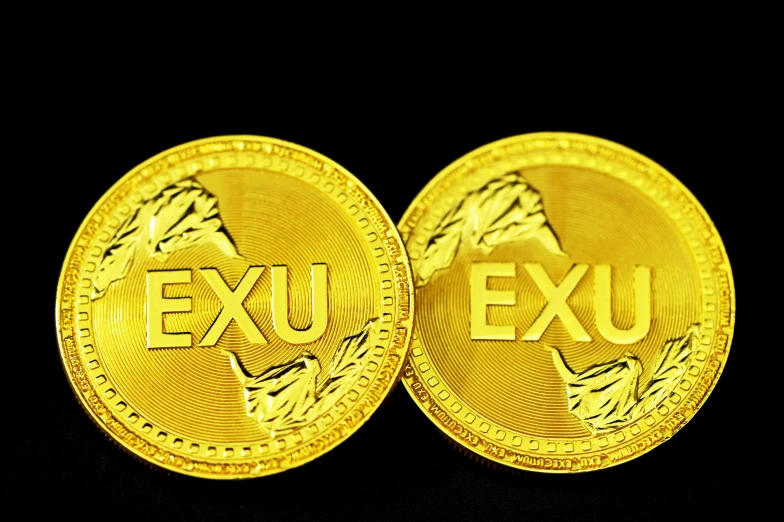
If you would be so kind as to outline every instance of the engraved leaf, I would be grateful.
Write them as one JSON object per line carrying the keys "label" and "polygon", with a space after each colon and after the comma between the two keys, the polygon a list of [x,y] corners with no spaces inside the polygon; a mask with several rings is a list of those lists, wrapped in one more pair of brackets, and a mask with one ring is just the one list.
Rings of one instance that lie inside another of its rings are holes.
{"label": "engraved leaf", "polygon": [[638,417],[646,414],[653,410],[657,405],[671,393],[680,381],[689,365],[696,341],[700,336],[700,331],[698,325],[693,325],[684,336],[666,342],[664,346],[658,355],[653,376],[649,385],[641,395],[634,409],[634,416]]}
{"label": "engraved leaf", "polygon": [[638,396],[639,378],[642,372],[642,363],[632,354],[628,353],[615,361],[594,366],[580,373],[575,373],[570,370],[557,349],[552,348],[554,365],[565,382],[569,411],[576,417],[594,434],[612,431],[630,423],[651,411],[672,392],[683,376],[689,364],[694,344],[699,337],[699,327],[693,324],[680,338],[667,341],[660,351],[656,361],[653,377],[643,393]]}
{"label": "engraved leaf", "polygon": [[316,357],[306,351],[297,359],[289,363],[270,369],[256,377],[249,374],[241,365],[235,354],[227,351],[233,368],[243,385],[246,404],[246,415],[259,422],[260,426],[272,436],[296,428],[308,422],[306,415],[316,401],[316,379],[320,369],[320,365]]}
{"label": "engraved leaf", "polygon": [[371,319],[358,334],[345,338],[333,359],[330,371],[330,380],[320,389],[318,402],[312,413],[312,417],[316,417],[333,406],[348,390],[352,386],[363,369],[371,348],[375,345],[378,333],[377,324],[377,319]]}
{"label": "engraved leaf", "polygon": [[637,387],[642,368],[640,361],[633,355],[628,353],[619,359],[610,363],[597,365],[581,373],[573,373],[567,368],[558,351],[554,349],[553,358],[566,384],[569,411],[576,417],[594,434],[611,431],[628,423],[631,419],[631,411],[637,400]]}
{"label": "engraved leaf", "polygon": [[93,280],[93,285],[91,299],[96,300],[104,296],[110,285],[114,282],[124,278],[130,269],[139,239],[142,234],[145,222],[148,216],[148,209],[142,206],[129,214],[127,218],[120,224],[109,242],[109,246],[105,249],[99,262],[96,275]]}
{"label": "engraved leaf", "polygon": [[426,285],[434,273],[451,265],[464,238],[474,248],[478,248],[489,254],[496,246],[510,242],[536,239],[550,252],[556,255],[565,255],[554,232],[548,223],[539,194],[519,172],[512,172],[491,180],[476,191],[468,192],[461,201],[449,210],[437,225],[420,258],[412,261],[416,278],[416,286]]}
{"label": "engraved leaf", "polygon": [[234,244],[227,234],[222,230],[218,230],[211,235],[211,239],[216,246],[228,257],[233,258],[243,259],[243,257],[239,255]]}
{"label": "engraved leaf", "polygon": [[475,207],[468,221],[470,242],[476,248],[481,248],[489,253],[497,246],[505,243],[530,239],[537,239],[553,254],[564,255],[556,238],[545,217],[540,195],[519,172],[513,172],[491,181],[477,191]]}
{"label": "engraved leaf", "polygon": [[149,223],[149,238],[147,244],[148,254],[160,261],[165,261],[171,253],[193,246],[207,240],[212,240],[227,256],[240,258],[235,246],[225,232],[218,212],[217,197],[211,194],[200,184],[193,180],[184,180],[164,189],[161,194],[152,201],[153,213]]}
{"label": "engraved leaf", "polygon": [[156,260],[164,262],[172,252],[210,240],[227,256],[241,259],[234,244],[226,233],[218,212],[216,197],[212,195],[200,184],[193,180],[184,180],[165,188],[156,196],[135,208],[119,226],[104,252],[93,282],[92,301],[103,297],[111,284],[126,277],[131,266],[139,244],[147,240],[147,251]]}
{"label": "engraved leaf", "polygon": [[428,240],[427,245],[421,257],[413,261],[413,265],[416,276],[416,286],[424,286],[436,271],[450,266],[457,252],[468,213],[466,200],[463,201],[448,211],[438,224],[433,234]]}
{"label": "engraved leaf", "polygon": [[361,372],[377,339],[377,319],[370,319],[360,332],[344,339],[333,358],[328,381],[317,387],[316,379],[322,367],[315,355],[305,352],[296,360],[270,369],[258,376],[250,375],[233,352],[223,351],[229,358],[232,369],[243,386],[246,403],[246,415],[256,420],[271,437],[287,432],[311,422],[334,406],[336,402],[346,394]]}
{"label": "engraved leaf", "polygon": [[334,356],[330,372],[330,376],[333,382],[339,380],[350,380],[361,372],[365,360],[371,347],[375,344],[377,338],[378,332],[377,326],[378,320],[374,318],[368,321],[360,332],[352,336],[345,338]]}

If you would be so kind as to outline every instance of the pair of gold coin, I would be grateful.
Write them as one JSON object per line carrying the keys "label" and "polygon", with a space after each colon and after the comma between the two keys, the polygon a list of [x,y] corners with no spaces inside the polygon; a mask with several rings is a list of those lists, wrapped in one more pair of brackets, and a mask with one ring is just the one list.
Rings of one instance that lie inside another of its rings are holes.
{"label": "pair of gold coin", "polygon": [[309,462],[347,438],[370,417],[400,378],[416,404],[453,442],[495,463],[525,470],[571,472],[604,468],[632,459],[666,440],[694,415],[716,384],[726,362],[734,325],[734,283],[722,241],[702,206],[668,171],[640,154],[603,139],[568,133],[537,133],[497,141],[465,155],[438,174],[413,201],[397,228],[370,192],[342,166],[307,148],[272,138],[249,136],[217,137],[184,144],[155,156],[129,172],[103,196],[84,220],[67,253],[57,291],[57,323],[61,358],[74,392],[92,420],[125,450],[167,470],[208,478],[243,478],[270,474]]}

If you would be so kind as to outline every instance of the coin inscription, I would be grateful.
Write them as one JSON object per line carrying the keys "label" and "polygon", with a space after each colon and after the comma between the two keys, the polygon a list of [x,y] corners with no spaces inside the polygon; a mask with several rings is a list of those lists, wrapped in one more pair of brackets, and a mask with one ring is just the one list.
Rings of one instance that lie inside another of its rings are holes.
{"label": "coin inscription", "polygon": [[721,239],[699,203],[673,176],[650,160],[622,146],[599,138],[565,133],[541,133],[500,140],[468,154],[437,175],[411,205],[399,225],[412,260],[417,296],[417,328],[402,380],[417,404],[453,441],[498,464],[526,469],[561,472],[589,470],[614,465],[646,452],[668,438],[693,416],[715,385],[725,364],[734,325],[734,292],[731,273]]}
{"label": "coin inscription", "polygon": [[243,478],[275,473],[312,460],[351,435],[372,414],[397,380],[412,332],[412,279],[407,255],[395,227],[373,196],[350,174],[330,160],[303,147],[271,138],[229,135],[176,146],[133,169],[106,193],[85,219],[67,254],[58,288],[57,321],[62,360],[75,393],[94,422],[130,453],[167,470],[208,478]]}

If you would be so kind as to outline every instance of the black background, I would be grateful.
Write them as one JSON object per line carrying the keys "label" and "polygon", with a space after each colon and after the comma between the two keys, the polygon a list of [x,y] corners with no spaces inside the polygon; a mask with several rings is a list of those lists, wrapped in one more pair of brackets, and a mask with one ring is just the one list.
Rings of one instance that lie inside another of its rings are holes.
{"label": "black background", "polygon": [[[403,85],[373,95],[378,85],[357,84],[338,98],[309,93],[283,100],[260,87],[226,95],[173,92],[160,96],[139,84],[132,87],[145,92],[116,92],[101,82],[81,87],[54,102],[45,127],[65,145],[60,151],[38,147],[47,174],[44,194],[49,226],[33,335],[35,356],[26,360],[37,376],[24,387],[28,428],[3,455],[8,481],[2,490],[8,499],[26,499],[27,507],[66,506],[89,518],[158,518],[209,520],[323,520],[515,519],[630,520],[674,518],[691,513],[724,515],[737,508],[747,513],[764,507],[761,491],[743,487],[755,475],[746,458],[739,458],[743,440],[735,414],[751,377],[753,358],[744,314],[743,227],[737,216],[738,178],[731,136],[734,132],[734,109],[699,86],[674,85],[645,88],[620,84],[604,88],[602,97],[584,95],[579,89],[549,96],[513,86],[506,92],[456,92],[446,83],[430,91]],[[275,476],[235,482],[218,482],[170,474],[148,467],[117,448],[88,418],[73,395],[59,361],[54,320],[55,289],[62,261],[79,224],[102,194],[126,172],[153,155],[193,139],[226,134],[255,134],[288,140],[320,152],[347,168],[376,195],[395,223],[430,178],[455,159],[490,141],[537,130],[587,133],[615,141],[644,154],[675,174],[705,207],[723,237],[733,268],[741,311],[727,368],[714,392],[693,419],[669,441],[644,456],[614,468],[574,475],[509,472],[478,463],[452,447],[399,386],[361,429],[342,444],[311,463]]]}

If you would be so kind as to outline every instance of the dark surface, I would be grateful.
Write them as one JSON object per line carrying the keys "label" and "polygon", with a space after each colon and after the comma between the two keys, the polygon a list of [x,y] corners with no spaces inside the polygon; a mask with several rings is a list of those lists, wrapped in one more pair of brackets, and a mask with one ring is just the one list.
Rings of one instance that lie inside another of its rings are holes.
{"label": "dark surface", "polygon": [[[753,473],[745,461],[738,417],[753,373],[742,263],[744,232],[735,186],[744,179],[733,163],[731,108],[718,111],[698,94],[682,87],[636,94],[625,87],[594,101],[571,95],[549,99],[523,95],[453,96],[420,92],[414,104],[357,90],[357,97],[284,102],[256,91],[210,102],[175,97],[139,102],[138,93],[113,96],[99,86],[57,101],[47,124],[50,133],[64,138],[68,149],[40,152],[47,175],[48,241],[44,251],[40,291],[27,370],[37,374],[23,406],[31,420],[3,455],[7,481],[2,490],[7,500],[24,499],[29,510],[45,506],[24,496],[35,490],[47,503],[85,518],[158,518],[201,520],[355,519],[360,520],[476,519],[661,520],[691,513],[721,514],[741,507],[745,513],[762,508],[762,493],[740,493]],[[621,143],[651,158],[676,175],[706,208],[724,239],[734,269],[740,312],[728,365],[714,392],[698,413],[675,437],[650,453],[615,468],[576,475],[513,473],[480,465],[457,451],[416,407],[401,385],[357,433],[316,461],[275,476],[230,483],[188,478],[149,468],[116,447],[83,413],[67,382],[58,357],[54,318],[55,287],[65,252],[82,219],[101,195],[128,170],[158,152],[194,139],[225,134],[267,135],[298,143],[326,155],[352,172],[375,194],[396,222],[422,187],[447,164],[475,148],[503,137],[535,131],[568,131],[595,135]],[[27,172],[27,182],[37,182],[37,172]]]}

